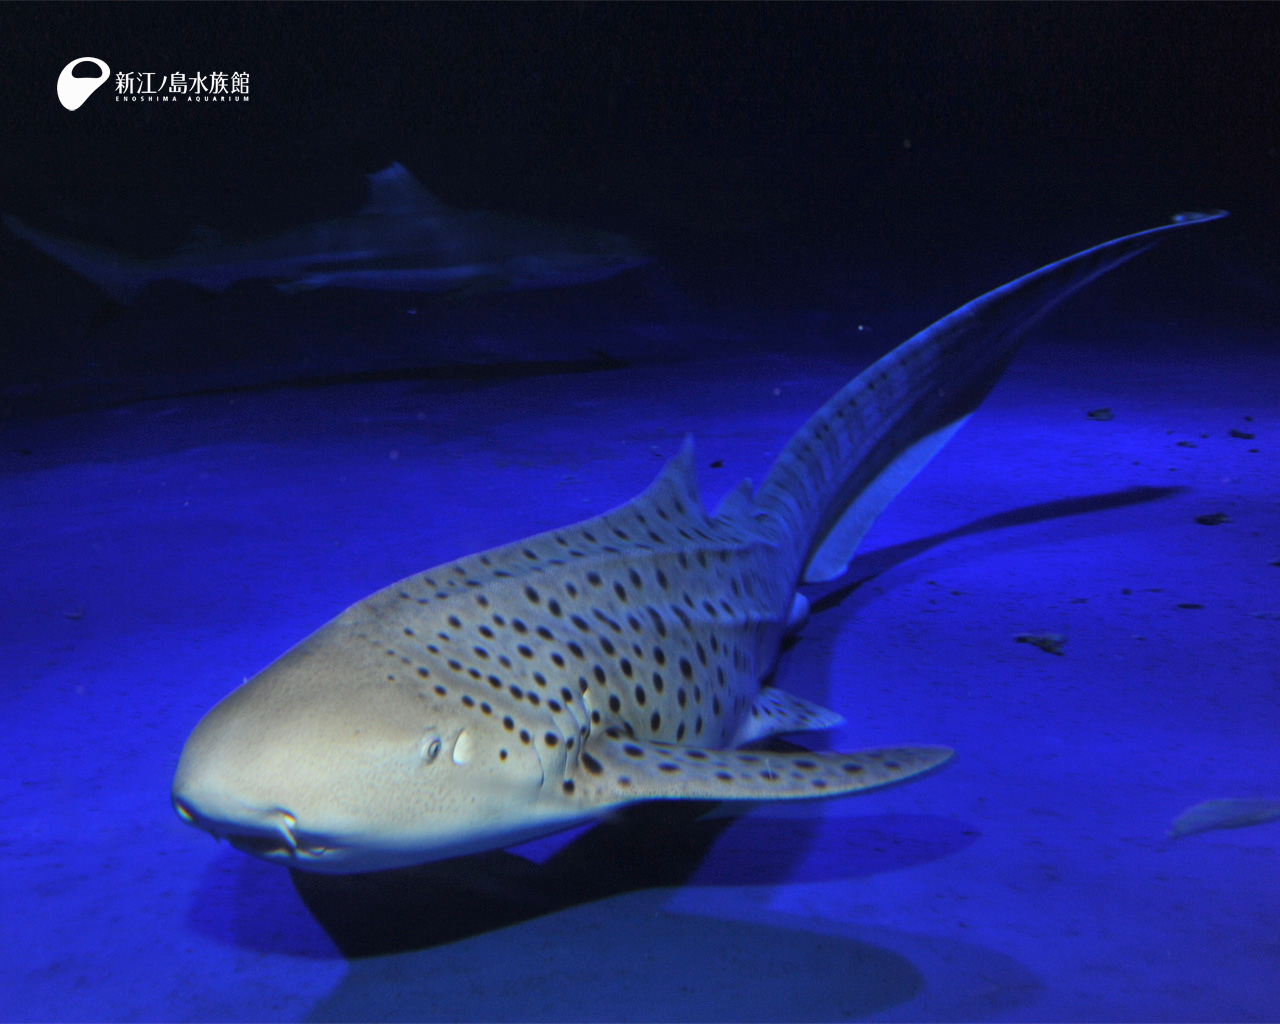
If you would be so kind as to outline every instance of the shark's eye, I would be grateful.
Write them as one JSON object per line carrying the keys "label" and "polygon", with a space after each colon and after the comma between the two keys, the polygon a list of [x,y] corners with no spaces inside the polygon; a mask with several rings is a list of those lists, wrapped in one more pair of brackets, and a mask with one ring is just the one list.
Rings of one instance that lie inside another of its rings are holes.
{"label": "shark's eye", "polygon": [[442,745],[439,737],[430,737],[424,743],[422,747],[422,759],[425,764],[431,764],[438,757]]}

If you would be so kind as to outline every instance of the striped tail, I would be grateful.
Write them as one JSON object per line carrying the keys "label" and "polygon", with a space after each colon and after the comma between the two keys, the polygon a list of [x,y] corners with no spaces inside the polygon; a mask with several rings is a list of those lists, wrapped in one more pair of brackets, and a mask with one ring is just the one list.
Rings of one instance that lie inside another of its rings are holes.
{"label": "striped tail", "polygon": [[777,459],[755,497],[755,510],[793,541],[803,582],[822,582],[841,577],[868,529],[885,506],[929,461],[974,412],[1006,370],[1028,328],[1070,294],[1153,245],[1164,232],[1225,217],[1225,211],[1176,215],[1169,224],[1110,241],[1039,269],[970,302],[885,355],[836,394],[797,433]]}

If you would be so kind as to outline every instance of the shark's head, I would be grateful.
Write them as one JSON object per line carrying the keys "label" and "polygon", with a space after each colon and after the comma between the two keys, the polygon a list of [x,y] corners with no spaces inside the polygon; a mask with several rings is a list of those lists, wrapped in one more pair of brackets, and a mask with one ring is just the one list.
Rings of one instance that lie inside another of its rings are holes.
{"label": "shark's head", "polygon": [[636,244],[625,236],[602,230],[549,225],[541,225],[540,244],[512,248],[505,262],[510,288],[519,290],[567,286],[603,280],[652,261]]}
{"label": "shark's head", "polygon": [[403,866],[500,846],[564,826],[538,810],[544,771],[536,749],[509,731],[501,716],[466,715],[457,700],[443,700],[414,670],[371,645],[332,642],[333,624],[312,636],[220,702],[201,720],[183,748],[171,795],[180,818],[243,851],[287,866],[322,872],[345,873]]}

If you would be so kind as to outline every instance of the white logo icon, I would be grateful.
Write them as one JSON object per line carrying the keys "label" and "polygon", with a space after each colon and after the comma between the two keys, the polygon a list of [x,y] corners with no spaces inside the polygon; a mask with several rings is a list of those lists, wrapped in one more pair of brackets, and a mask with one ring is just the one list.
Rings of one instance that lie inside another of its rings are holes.
{"label": "white logo icon", "polygon": [[[59,76],[57,84],[58,99],[67,110],[73,111],[79,108],[91,94],[107,81],[110,76],[110,69],[104,61],[92,57],[76,58],[66,65]],[[77,77],[73,75],[73,69],[87,62],[96,65],[101,72],[101,77]]]}

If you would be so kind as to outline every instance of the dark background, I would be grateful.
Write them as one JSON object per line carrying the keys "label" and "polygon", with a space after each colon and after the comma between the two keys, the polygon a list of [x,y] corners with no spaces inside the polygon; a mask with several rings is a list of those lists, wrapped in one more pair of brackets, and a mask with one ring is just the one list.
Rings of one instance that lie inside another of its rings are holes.
{"label": "dark background", "polygon": [[[579,222],[628,233],[656,257],[653,265],[596,286],[443,304],[406,326],[404,296],[326,292],[286,299],[256,284],[210,298],[186,286],[154,286],[129,310],[110,309],[96,289],[0,231],[1,402],[11,414],[350,370],[353,347],[370,354],[370,370],[493,362],[475,341],[506,334],[498,348],[516,361],[682,357],[730,343],[752,350],[837,344],[872,326],[881,349],[985,289],[1085,245],[1160,223],[1177,210],[1225,207],[1234,215],[1195,247],[1176,246],[1133,271],[1134,315],[1267,331],[1279,312],[1280,8],[1270,4],[621,4],[7,5],[0,9],[0,32],[10,43],[4,74],[5,144],[0,152],[0,208],[44,229],[142,257],[167,254],[199,223],[241,239],[352,211],[364,201],[364,175],[399,159],[447,203]],[[72,113],[55,100],[56,75],[75,56],[100,56],[116,71],[248,71],[249,104],[117,103],[110,84]],[[1105,290],[1085,303],[1100,315],[1123,298]],[[1171,275],[1167,262],[1181,260],[1194,269]]]}

